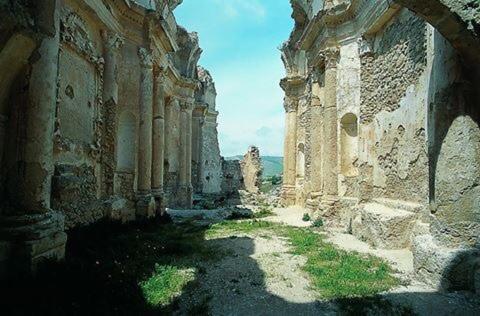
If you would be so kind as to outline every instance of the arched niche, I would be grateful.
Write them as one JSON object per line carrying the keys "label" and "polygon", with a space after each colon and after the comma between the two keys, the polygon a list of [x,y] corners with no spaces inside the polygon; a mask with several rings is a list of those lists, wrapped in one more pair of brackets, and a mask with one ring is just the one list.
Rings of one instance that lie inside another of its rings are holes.
{"label": "arched niche", "polygon": [[298,178],[304,178],[305,174],[305,147],[303,143],[302,143],[298,145],[297,152],[297,162],[296,173]]}
{"label": "arched niche", "polygon": [[357,175],[357,169],[354,164],[357,159],[358,155],[358,120],[356,115],[352,113],[347,113],[341,118],[340,125],[340,168],[341,172],[344,176],[351,177]]}
{"label": "arched niche", "polygon": [[120,115],[118,124],[117,143],[117,171],[122,172],[134,172],[135,168],[135,154],[136,132],[136,119],[134,115],[130,112],[125,112]]}

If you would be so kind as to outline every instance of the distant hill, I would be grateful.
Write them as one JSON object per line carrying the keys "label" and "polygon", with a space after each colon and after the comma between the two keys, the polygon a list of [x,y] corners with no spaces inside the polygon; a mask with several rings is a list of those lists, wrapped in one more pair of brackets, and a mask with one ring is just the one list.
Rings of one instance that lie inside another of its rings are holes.
{"label": "distant hill", "polygon": [[[271,156],[262,156],[261,158],[264,171],[263,172],[263,177],[267,177],[275,175],[281,175],[283,172],[283,157]],[[229,157],[225,157],[226,160],[239,160],[243,159],[243,155],[236,155],[238,156]]]}

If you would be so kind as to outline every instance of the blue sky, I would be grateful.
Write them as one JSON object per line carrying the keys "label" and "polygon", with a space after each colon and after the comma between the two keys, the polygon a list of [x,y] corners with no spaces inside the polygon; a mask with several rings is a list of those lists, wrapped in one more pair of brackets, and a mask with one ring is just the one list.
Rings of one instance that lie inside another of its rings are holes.
{"label": "blue sky", "polygon": [[281,43],[287,39],[293,27],[291,17],[291,8],[288,0],[185,0],[175,11],[177,22],[189,30],[198,32],[203,53],[199,63],[210,71],[215,81],[218,95],[217,100],[217,108],[219,112],[219,138],[222,155],[231,156],[245,153],[249,145],[258,145],[263,155],[283,156],[283,137],[284,123],[283,96],[279,81],[285,74],[278,49]]}

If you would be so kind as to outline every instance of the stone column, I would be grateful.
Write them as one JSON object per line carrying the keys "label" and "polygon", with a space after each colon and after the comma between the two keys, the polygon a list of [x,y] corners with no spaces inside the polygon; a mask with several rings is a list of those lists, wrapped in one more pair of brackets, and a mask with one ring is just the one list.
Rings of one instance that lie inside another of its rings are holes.
{"label": "stone column", "polygon": [[[178,199],[178,189],[180,173],[179,171],[177,178],[173,178],[170,172],[174,170],[166,168],[172,168],[172,156],[175,152],[179,154],[181,147],[176,142],[177,138],[181,142],[180,137],[176,135],[180,131],[174,128],[176,118],[178,113],[177,112],[179,108],[179,102],[177,98],[173,96],[171,96],[165,99],[168,100],[165,104],[165,116],[164,120],[165,124],[165,133],[164,142],[165,146],[164,155],[164,160],[166,164],[164,166],[164,189],[165,199],[169,201],[169,203],[175,203]],[[181,125],[181,118],[180,116],[178,124]],[[178,165],[180,166],[182,162],[178,161]]]}
{"label": "stone column", "polygon": [[164,78],[161,69],[157,69],[155,76],[154,91],[153,122],[153,129],[152,160],[152,192],[156,202],[157,214],[163,214],[165,209],[164,192],[164,164],[165,136],[165,111]]}
{"label": "stone column", "polygon": [[47,258],[57,260],[63,259],[65,252],[66,235],[64,231],[64,216],[50,209],[51,182],[54,168],[53,161],[53,142],[55,111],[57,99],[57,83],[60,29],[59,8],[59,0],[37,0],[34,5],[37,25],[42,37],[30,65],[31,65],[24,125],[25,139],[18,145],[22,148],[18,163],[18,185],[9,192],[9,200],[11,204],[11,208],[4,210],[4,214],[0,219],[0,239],[10,248],[9,257],[0,259],[0,276],[11,276],[17,273],[24,275],[35,270],[36,266]]}
{"label": "stone column", "polygon": [[337,109],[337,62],[339,54],[339,50],[336,48],[330,48],[325,51],[325,95],[324,118],[324,132],[323,161],[323,166],[324,194],[333,198],[335,198],[338,194],[338,167],[337,144],[337,130],[338,126]]}
{"label": "stone column", "polygon": [[123,44],[123,39],[114,33],[104,32],[102,34],[105,45],[104,57],[105,61],[104,69],[103,100],[102,116],[104,124],[102,151],[102,196],[110,196],[114,194],[114,175],[116,163],[115,157],[116,131],[116,118],[118,102],[118,56],[120,49]]}
{"label": "stone column", "polygon": [[140,91],[139,110],[140,122],[139,122],[138,155],[137,186],[137,215],[141,217],[150,217],[155,215],[155,202],[153,198],[151,190],[152,168],[152,141],[153,103],[153,68],[152,55],[144,48],[139,48],[138,53],[141,65]]}
{"label": "stone column", "polygon": [[191,156],[192,152],[191,148],[192,144],[192,111],[193,109],[191,104],[187,102],[181,102],[181,130],[180,161],[180,180],[179,195],[182,207],[189,208],[193,205],[192,197],[191,172]]}
{"label": "stone column", "polygon": [[187,186],[189,187],[190,191],[190,196],[192,193],[192,125],[193,119],[192,114],[193,108],[193,104],[188,104],[187,107],[187,128],[186,133],[187,131],[186,138],[186,174]]}
{"label": "stone column", "polygon": [[197,160],[198,163],[196,172],[197,172],[198,191],[202,194],[204,187],[203,185],[205,177],[204,171],[205,171],[203,166],[204,162],[203,160],[204,154],[203,150],[204,138],[203,130],[205,125],[205,118],[204,113],[199,119],[199,123],[198,121],[199,126],[197,138],[198,147]]}
{"label": "stone column", "polygon": [[284,175],[282,191],[283,198],[285,205],[291,205],[295,204],[296,196],[295,192],[296,178],[296,156],[297,122],[297,116],[298,100],[286,96],[284,103],[286,114],[284,149]]}
{"label": "stone column", "polygon": [[201,192],[202,188],[201,177],[201,169],[202,158],[201,160],[202,152],[202,128],[204,119],[203,108],[201,107],[196,107],[193,115],[192,122],[192,170],[193,176],[192,181],[192,185],[195,192]]}
{"label": "stone column", "polygon": [[[319,83],[314,81],[313,85],[317,88],[312,90],[312,100],[310,105],[311,121],[312,123],[310,127],[310,151],[312,154],[310,172],[310,181],[311,197],[314,199],[322,194],[322,165],[323,159],[322,154],[323,126],[323,109],[321,101],[318,94]],[[315,71],[319,71],[316,68]]]}

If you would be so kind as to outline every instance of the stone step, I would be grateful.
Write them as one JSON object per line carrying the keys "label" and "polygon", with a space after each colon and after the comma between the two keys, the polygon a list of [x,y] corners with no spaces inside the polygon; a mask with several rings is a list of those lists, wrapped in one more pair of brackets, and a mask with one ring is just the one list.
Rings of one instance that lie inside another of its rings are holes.
{"label": "stone step", "polygon": [[390,208],[397,209],[399,209],[416,213],[420,213],[424,207],[422,204],[418,203],[401,200],[390,199],[382,198],[377,198],[373,200],[375,201],[373,202],[384,205]]}
{"label": "stone step", "polygon": [[401,249],[410,247],[412,234],[415,224],[417,216],[414,212],[407,211],[402,209],[395,209],[379,203],[369,203],[359,206],[359,213],[355,218],[352,224],[352,234],[361,239],[378,248],[391,249]]}

